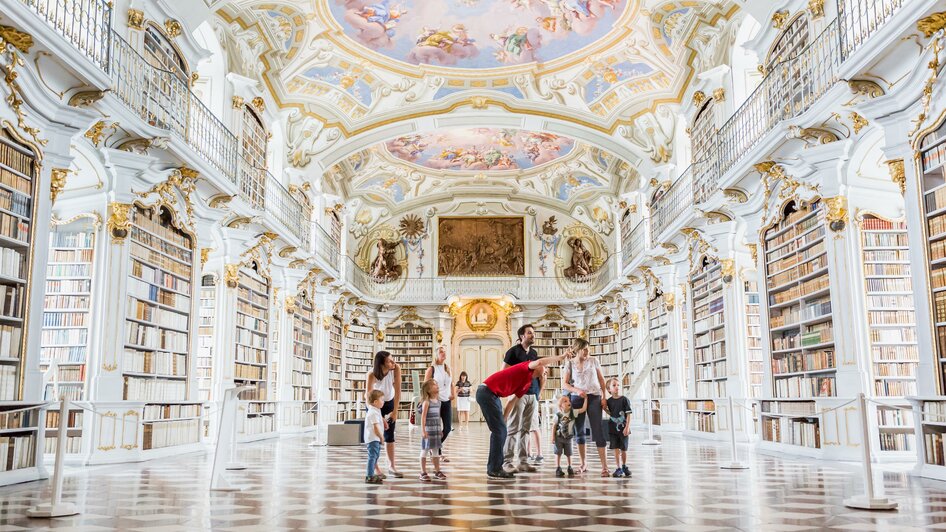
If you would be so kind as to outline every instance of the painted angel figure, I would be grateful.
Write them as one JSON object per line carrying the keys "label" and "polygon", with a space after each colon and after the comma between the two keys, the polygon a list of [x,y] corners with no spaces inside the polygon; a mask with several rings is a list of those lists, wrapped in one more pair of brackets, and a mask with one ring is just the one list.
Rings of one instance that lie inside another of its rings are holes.
{"label": "painted angel figure", "polygon": [[503,34],[490,34],[490,37],[500,45],[501,49],[496,55],[497,59],[503,62],[508,62],[511,57],[514,60],[520,60],[524,53],[534,50],[534,45],[528,40],[528,28],[522,26],[517,28],[513,33],[508,31]]}
{"label": "painted angel figure", "polygon": [[556,221],[554,214],[544,223],[540,232],[535,216],[533,219],[533,230],[535,238],[539,240],[541,244],[539,252],[539,269],[543,276],[547,273],[546,261],[550,256],[554,257],[561,237],[558,233],[558,229],[555,227]]}
{"label": "painted angel figure", "polygon": [[385,28],[385,32],[389,37],[393,37],[395,33],[394,29],[401,17],[408,12],[399,5],[390,8],[390,0],[382,0],[382,2],[365,5],[356,14],[364,18],[367,22],[379,24]]}

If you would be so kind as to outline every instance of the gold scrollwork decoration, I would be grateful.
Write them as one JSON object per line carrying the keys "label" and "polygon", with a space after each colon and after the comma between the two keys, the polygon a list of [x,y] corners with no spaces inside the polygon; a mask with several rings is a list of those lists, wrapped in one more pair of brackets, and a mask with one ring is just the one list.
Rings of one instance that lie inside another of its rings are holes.
{"label": "gold scrollwork decoration", "polygon": [[258,96],[251,99],[251,105],[260,113],[264,112],[265,108],[265,102],[262,97]]}
{"label": "gold scrollwork decoration", "polygon": [[231,100],[231,105],[233,109],[242,109],[245,104],[244,98],[240,96],[234,95]]}
{"label": "gold scrollwork decoration", "polygon": [[781,10],[774,13],[771,18],[772,26],[776,29],[780,30],[783,29],[789,17],[789,10]]}
{"label": "gold scrollwork decoration", "polygon": [[19,30],[13,27],[4,25],[0,25],[0,42],[9,44],[26,54],[29,54],[34,42],[32,35],[28,33]]}
{"label": "gold scrollwork decoration", "polygon": [[130,232],[131,226],[130,216],[132,205],[128,203],[113,202],[109,204],[109,217],[107,221],[107,226],[113,244],[122,244]]}
{"label": "gold scrollwork decoration", "polygon": [[825,16],[824,7],[824,0],[809,0],[808,5],[808,10],[810,13],[813,20],[817,20]]}
{"label": "gold scrollwork decoration", "polygon": [[930,38],[938,32],[946,27],[946,12],[938,12],[932,14],[929,16],[919,20],[916,25],[918,30],[922,32],[926,38]]}
{"label": "gold scrollwork decoration", "polygon": [[84,135],[95,147],[99,147],[105,137],[105,132],[106,128],[109,128],[105,121],[100,120],[87,130]]}
{"label": "gold scrollwork decoration", "polygon": [[871,99],[885,95],[885,90],[877,83],[871,80],[857,79],[852,79],[847,82],[852,94],[864,96]]}
{"label": "gold scrollwork decoration", "polygon": [[664,305],[667,311],[672,311],[675,306],[675,294],[671,292],[664,292],[663,295]]}
{"label": "gold scrollwork decoration", "polygon": [[200,251],[201,266],[203,267],[207,262],[210,254],[215,248],[203,247]]}
{"label": "gold scrollwork decoration", "polygon": [[850,112],[850,118],[852,122],[853,128],[855,134],[859,134],[861,130],[865,127],[869,125],[869,121],[861,115],[855,112]]}
{"label": "gold scrollwork decoration", "polygon": [[236,264],[229,264],[225,265],[224,272],[224,280],[227,287],[233,289],[237,288],[239,281],[239,271],[242,265],[238,263]]}
{"label": "gold scrollwork decoration", "polygon": [[68,106],[81,108],[90,106],[96,103],[105,97],[105,95],[109,92],[109,88],[105,90],[93,90],[77,92],[71,96],[68,102]]}
{"label": "gold scrollwork decoration", "polygon": [[286,296],[285,301],[284,307],[287,314],[292,315],[297,311],[297,302],[296,297],[292,296]]}
{"label": "gold scrollwork decoration", "polygon": [[88,218],[92,220],[93,226],[97,230],[102,224],[102,216],[97,212],[89,212],[78,214],[67,219],[61,219],[54,215],[51,216],[50,224],[55,227],[71,224],[76,221],[83,218]]}
{"label": "gold scrollwork decoration", "polygon": [[846,227],[848,211],[847,204],[847,196],[836,196],[823,199],[827,208],[825,214],[826,219],[828,222],[828,226],[832,231],[837,232],[843,231]]}
{"label": "gold scrollwork decoration", "polygon": [[58,196],[65,187],[67,181],[67,177],[73,172],[69,169],[63,168],[53,168],[51,171],[50,194],[50,198],[52,205],[57,201]]}
{"label": "gold scrollwork decoration", "polygon": [[905,194],[906,179],[905,172],[905,164],[903,159],[895,159],[886,161],[891,178],[892,181],[897,184],[900,190],[901,194]]}
{"label": "gold scrollwork decoration", "polygon": [[179,37],[183,32],[183,28],[180,22],[174,19],[169,19],[165,21],[165,29],[168,36],[173,39]]}
{"label": "gold scrollwork decoration", "polygon": [[135,9],[129,9],[127,13],[127,23],[130,29],[139,30],[139,31],[144,29],[145,16],[143,10]]}
{"label": "gold scrollwork decoration", "polygon": [[725,101],[726,93],[725,88],[719,87],[713,91],[713,98],[715,102],[720,103]]}
{"label": "gold scrollwork decoration", "polygon": [[723,282],[727,283],[732,282],[735,277],[736,272],[734,259],[729,258],[727,259],[722,259],[720,262],[721,275]]}
{"label": "gold scrollwork decoration", "polygon": [[695,107],[700,107],[706,100],[706,95],[702,90],[698,90],[693,93],[692,100]]}

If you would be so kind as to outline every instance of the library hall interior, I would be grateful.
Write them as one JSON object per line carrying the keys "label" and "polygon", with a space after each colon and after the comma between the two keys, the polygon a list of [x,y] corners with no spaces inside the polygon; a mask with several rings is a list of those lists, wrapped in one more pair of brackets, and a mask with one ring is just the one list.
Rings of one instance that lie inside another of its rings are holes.
{"label": "library hall interior", "polygon": [[946,526],[946,0],[0,0],[0,531],[411,531],[927,531]]}

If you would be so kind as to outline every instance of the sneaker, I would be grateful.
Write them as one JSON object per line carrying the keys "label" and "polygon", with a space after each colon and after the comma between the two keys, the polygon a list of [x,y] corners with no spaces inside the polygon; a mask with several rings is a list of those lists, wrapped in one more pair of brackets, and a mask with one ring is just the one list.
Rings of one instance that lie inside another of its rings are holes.
{"label": "sneaker", "polygon": [[432,477],[438,480],[445,480],[447,479],[446,475],[442,472],[440,471],[436,471]]}
{"label": "sneaker", "polygon": [[555,472],[556,477],[564,477],[565,475],[564,471],[559,467],[558,467]]}
{"label": "sneaker", "polygon": [[623,471],[625,477],[630,477],[633,475],[632,474],[627,465],[625,465],[622,467],[622,471]]}
{"label": "sneaker", "polygon": [[404,474],[400,472],[389,468],[388,473],[389,475],[395,478],[403,478]]}
{"label": "sneaker", "polygon": [[514,478],[514,474],[501,470],[499,471],[495,471],[487,473],[488,478],[493,479],[498,479],[502,480]]}
{"label": "sneaker", "polygon": [[521,463],[517,468],[518,472],[536,472],[537,470],[536,468],[531,465],[527,463]]}
{"label": "sneaker", "polygon": [[423,482],[431,482],[431,477],[426,473],[421,473],[419,476],[419,480]]}
{"label": "sneaker", "polygon": [[612,476],[616,478],[619,478],[623,476],[624,474],[623,469],[619,467],[614,472]]}
{"label": "sneaker", "polygon": [[569,477],[573,477],[575,476],[575,472],[574,470],[570,465],[567,469],[567,476]]}
{"label": "sneaker", "polygon": [[535,457],[534,461],[537,463],[542,463],[544,459],[545,458],[541,455],[539,455]]}
{"label": "sneaker", "polygon": [[519,470],[515,465],[509,464],[503,464],[502,469],[503,471],[511,473],[515,473],[519,471]]}
{"label": "sneaker", "polygon": [[376,475],[372,475],[374,476],[366,476],[365,479],[365,483],[368,484],[382,484],[382,480]]}

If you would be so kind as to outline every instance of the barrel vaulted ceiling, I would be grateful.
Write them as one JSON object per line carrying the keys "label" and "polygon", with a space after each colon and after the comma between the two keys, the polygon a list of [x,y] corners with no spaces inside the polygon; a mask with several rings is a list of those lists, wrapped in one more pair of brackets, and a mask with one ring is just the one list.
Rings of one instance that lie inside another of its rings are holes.
{"label": "barrel vaulted ceiling", "polygon": [[212,4],[218,16],[216,31],[227,50],[230,71],[261,82],[285,114],[289,165],[322,172],[325,185],[342,196],[391,209],[412,208],[446,194],[526,194],[566,209],[601,193],[613,195],[635,188],[640,173],[671,158],[676,109],[695,75],[725,62],[736,29],[738,8],[725,1],[681,0],[223,0]]}

